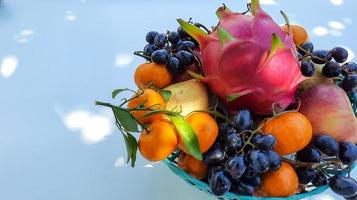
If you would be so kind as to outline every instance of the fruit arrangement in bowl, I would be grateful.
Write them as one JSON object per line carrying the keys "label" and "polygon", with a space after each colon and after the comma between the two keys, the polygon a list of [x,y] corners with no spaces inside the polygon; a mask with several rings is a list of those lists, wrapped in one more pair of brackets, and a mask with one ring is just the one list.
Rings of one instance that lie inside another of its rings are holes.
{"label": "fruit arrangement in bowl", "polygon": [[145,159],[153,162],[164,161],[173,172],[195,187],[221,199],[300,199],[320,193],[329,187],[336,193],[347,199],[357,199],[357,182],[350,174],[357,159],[357,63],[348,62],[348,51],[341,47],[335,47],[330,50],[316,50],[306,31],[302,26],[290,24],[286,13],[281,13],[287,24],[280,26],[260,7],[259,0],[251,0],[245,12],[239,13],[233,12],[225,4],[216,11],[219,21],[214,27],[208,28],[200,23],[178,19],[179,29],[162,33],[151,31],[146,35],[147,44],[142,51],[133,52],[147,61],[137,67],[134,77],[138,89],[115,89],[112,94],[113,99],[123,96],[118,105],[99,101],[95,104],[110,108],[113,112],[116,124],[124,139],[127,150],[127,161],[134,167],[138,150]]}

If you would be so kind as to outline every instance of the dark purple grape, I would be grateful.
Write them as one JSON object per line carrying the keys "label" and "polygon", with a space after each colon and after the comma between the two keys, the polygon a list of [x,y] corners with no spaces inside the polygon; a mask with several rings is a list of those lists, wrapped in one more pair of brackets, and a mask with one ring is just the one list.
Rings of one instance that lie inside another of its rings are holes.
{"label": "dark purple grape", "polygon": [[171,31],[168,35],[168,41],[172,44],[176,44],[179,40],[180,42],[180,37],[178,33],[174,31],[172,33]]}
{"label": "dark purple grape", "polygon": [[184,31],[182,27],[178,27],[177,32],[179,35],[181,39],[185,39],[190,37],[188,33],[185,31]]}
{"label": "dark purple grape", "polygon": [[302,184],[307,184],[311,182],[316,176],[316,171],[314,169],[305,167],[300,167],[296,169],[296,172],[299,179],[299,183]]}
{"label": "dark purple grape", "polygon": [[194,42],[195,46],[195,47],[199,47],[199,43],[193,38],[191,36],[187,39],[190,41]]}
{"label": "dark purple grape", "polygon": [[224,134],[223,138],[225,150],[228,155],[232,155],[237,151],[243,146],[243,142],[241,138],[234,129],[230,129],[226,134]]}
{"label": "dark purple grape", "polygon": [[155,37],[159,34],[159,33],[155,31],[151,31],[147,33],[146,37],[146,41],[151,44],[155,43],[154,42]]}
{"label": "dark purple grape", "polygon": [[312,181],[312,184],[316,187],[322,186],[323,185],[327,185],[328,181],[327,183],[327,179],[325,175],[320,172],[318,172],[315,177]]}
{"label": "dark purple grape", "polygon": [[316,163],[320,162],[321,158],[321,155],[319,151],[313,147],[307,147],[302,150],[297,152],[296,156],[299,161],[308,162],[316,162]]}
{"label": "dark purple grape", "polygon": [[232,192],[238,194],[248,196],[252,196],[254,192],[254,188],[253,186],[241,181],[238,182],[233,184],[232,187]]}
{"label": "dark purple grape", "polygon": [[342,66],[342,71],[343,69],[342,74],[345,76],[347,76],[347,74],[353,74],[357,72],[357,64],[353,62],[348,62],[343,65]]}
{"label": "dark purple grape", "polygon": [[351,142],[343,142],[345,143],[341,143],[339,147],[340,148],[339,153],[339,158],[344,164],[349,165],[353,164],[356,161],[357,157],[357,149],[356,145]]}
{"label": "dark purple grape", "polygon": [[[330,61],[331,61],[332,57],[331,53],[329,52],[331,51],[323,50],[316,50],[312,52],[313,55],[317,57],[318,57],[318,58],[314,58],[314,57],[311,58],[312,62],[316,63],[317,64],[324,64]],[[317,59],[319,58],[320,58],[321,59]]]}
{"label": "dark purple grape", "polygon": [[219,171],[215,173],[210,177],[209,186],[210,184],[210,188],[213,194],[217,196],[220,196],[224,194],[230,190],[231,186],[231,182],[227,175],[222,171]]}
{"label": "dark purple grape", "polygon": [[306,55],[306,52],[304,51],[311,52],[309,53],[313,52],[314,48],[313,44],[309,41],[306,42],[300,45],[301,48],[305,50],[305,51],[302,50],[298,48],[298,52],[302,54],[300,55],[304,55],[302,56]]}
{"label": "dark purple grape", "polygon": [[314,139],[314,146],[322,152],[330,156],[334,156],[338,155],[339,149],[339,145],[337,141],[333,138],[330,136],[326,135],[322,135],[317,137]]}
{"label": "dark purple grape", "polygon": [[331,54],[335,61],[339,63],[343,63],[347,60],[348,56],[348,51],[344,48],[340,47],[336,47],[331,50]]}
{"label": "dark purple grape", "polygon": [[259,175],[259,172],[258,172],[250,166],[249,165],[246,169],[246,170],[243,176],[245,176],[243,177],[249,179],[251,178]]}
{"label": "dark purple grape", "polygon": [[355,196],[357,193],[357,181],[352,178],[348,177],[338,176],[336,176],[329,179],[329,185],[332,191],[344,197],[350,198],[351,197]]}
{"label": "dark purple grape", "polygon": [[173,43],[172,48],[173,52],[177,52],[179,49],[179,48],[183,41],[181,40],[177,41],[174,45]]}
{"label": "dark purple grape", "polygon": [[220,145],[216,145],[211,148],[203,155],[203,159],[204,163],[205,163],[210,166],[210,165],[214,165],[222,163],[225,161],[225,153],[224,148]]}
{"label": "dark purple grape", "polygon": [[184,69],[179,59],[175,57],[171,57],[168,62],[167,67],[167,68],[172,75],[176,75],[181,73],[185,70]]}
{"label": "dark purple grape", "polygon": [[179,46],[179,50],[184,50],[188,51],[196,49],[195,48],[195,43],[191,41],[183,41]]}
{"label": "dark purple grape", "polygon": [[298,53],[298,59],[301,60],[304,56],[299,52]]}
{"label": "dark purple grape", "polygon": [[251,112],[247,109],[242,109],[237,112],[237,113],[233,115],[232,119],[234,127],[240,132],[244,130],[248,130],[252,129],[253,124],[252,115],[251,117]]}
{"label": "dark purple grape", "polygon": [[269,170],[269,162],[268,158],[264,152],[259,150],[252,150],[248,153],[248,157],[249,165],[250,166],[256,171],[260,173],[263,173]]}
{"label": "dark purple grape", "polygon": [[166,64],[168,62],[168,58],[169,56],[167,51],[163,49],[159,50],[157,50],[152,53],[151,57],[152,61],[158,64]]}
{"label": "dark purple grape", "polygon": [[250,178],[243,177],[242,180],[244,182],[256,188],[260,187],[262,183],[262,179],[260,175],[255,175],[257,176],[254,176]]}
{"label": "dark purple grape", "polygon": [[160,33],[158,34],[157,34],[154,40],[154,43],[157,47],[162,48],[167,42],[167,38],[166,34]]}
{"label": "dark purple grape", "polygon": [[269,164],[269,169],[272,171],[276,171],[281,167],[282,163],[282,159],[277,152],[270,150],[266,152],[267,158],[268,156]]}
{"label": "dark purple grape", "polygon": [[245,171],[247,166],[246,162],[243,156],[239,155],[237,155],[228,159],[225,164],[225,171],[229,173],[232,179],[236,181],[241,178]]}
{"label": "dark purple grape", "polygon": [[301,64],[301,71],[303,75],[309,77],[313,75],[315,70],[314,64],[312,62],[308,61],[302,61]]}
{"label": "dark purple grape", "polygon": [[342,68],[337,62],[331,61],[329,62],[323,66],[322,70],[322,74],[327,77],[330,78],[337,77],[341,74],[342,70]]}
{"label": "dark purple grape", "polygon": [[348,93],[352,92],[357,91],[357,74],[350,74],[346,76],[343,80],[341,86],[344,90]]}
{"label": "dark purple grape", "polygon": [[224,171],[224,165],[216,165],[214,166],[209,166],[208,169],[207,175],[208,181],[210,181],[212,176],[217,172],[220,171]]}
{"label": "dark purple grape", "polygon": [[225,135],[228,131],[233,130],[235,130],[233,126],[231,124],[224,122],[222,123],[220,123],[219,126],[219,134],[221,135]]}
{"label": "dark purple grape", "polygon": [[144,47],[143,54],[150,57],[151,57],[152,53],[157,50],[158,50],[158,47],[152,44],[148,44]]}
{"label": "dark purple grape", "polygon": [[276,140],[274,136],[272,135],[262,135],[256,134],[258,135],[253,136],[251,142],[259,149],[264,150],[268,150],[272,148],[276,144]]}
{"label": "dark purple grape", "polygon": [[176,57],[181,61],[184,66],[188,66],[192,64],[193,64],[194,60],[194,56],[190,52],[183,50],[178,51],[175,55],[175,57]]}

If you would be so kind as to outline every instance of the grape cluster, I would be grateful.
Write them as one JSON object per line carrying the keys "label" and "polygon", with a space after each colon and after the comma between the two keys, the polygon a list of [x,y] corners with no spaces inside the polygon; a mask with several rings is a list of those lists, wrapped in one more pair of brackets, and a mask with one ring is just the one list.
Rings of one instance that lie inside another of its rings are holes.
{"label": "grape cluster", "polygon": [[[340,143],[330,136],[326,135],[322,135],[317,137],[313,140],[312,144],[300,151],[296,155],[296,159],[299,161],[309,163],[319,163],[326,167],[323,163],[327,163],[330,162],[332,166],[335,163],[339,163],[342,165],[351,166],[357,159],[357,146],[350,142],[344,142]],[[325,168],[321,168],[315,165],[311,165],[311,167],[307,167],[305,166],[296,168],[296,172],[299,178],[299,184],[311,184],[317,187],[323,185],[329,185],[334,192],[346,198],[357,199],[357,181],[350,177],[338,176],[334,176],[330,177],[327,172],[324,171]]]}
{"label": "grape cluster", "polygon": [[151,59],[151,61],[160,64],[166,65],[168,70],[174,75],[184,72],[186,67],[194,63],[194,56],[193,52],[198,46],[197,42],[191,37],[180,27],[176,30],[178,31],[173,31],[165,33],[161,33],[154,31],[147,32],[146,39],[148,43],[143,50],[143,54]]}
{"label": "grape cluster", "polygon": [[347,93],[357,93],[357,64],[353,62],[346,62],[348,57],[348,51],[344,48],[340,47],[336,47],[330,50],[314,50],[314,45],[309,41],[297,47],[299,60],[301,60],[301,71],[303,75],[309,77],[313,75],[315,71],[314,63],[316,64],[323,65],[322,69],[322,73],[325,77],[330,78],[334,78],[339,77],[342,73],[343,79],[341,86]]}
{"label": "grape cluster", "polygon": [[208,166],[208,180],[212,193],[218,196],[222,195],[229,191],[238,194],[252,196],[255,189],[260,186],[262,182],[261,175],[268,171],[275,171],[279,169],[282,164],[282,159],[276,152],[272,150],[276,142],[275,138],[271,135],[265,135],[251,131],[253,127],[253,121],[250,111],[246,109],[242,109],[233,116],[232,117],[232,123],[220,123],[219,137],[214,145],[203,156],[203,160]]}

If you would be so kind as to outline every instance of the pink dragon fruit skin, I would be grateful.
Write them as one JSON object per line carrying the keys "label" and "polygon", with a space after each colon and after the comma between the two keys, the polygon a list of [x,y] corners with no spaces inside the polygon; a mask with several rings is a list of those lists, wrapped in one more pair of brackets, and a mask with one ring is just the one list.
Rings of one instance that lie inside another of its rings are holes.
{"label": "pink dragon fruit skin", "polygon": [[258,114],[272,114],[274,104],[284,109],[292,102],[296,90],[298,86],[305,78],[301,73],[298,60],[296,56],[296,51],[291,34],[285,32],[274,22],[272,18],[261,9],[259,4],[259,0],[252,0],[251,4],[252,16],[249,16],[238,13],[234,13],[225,7],[218,8],[217,14],[220,19],[220,23],[213,33],[209,35],[202,30],[182,20],[178,20],[184,30],[200,43],[200,54],[204,75],[203,81],[210,87],[210,89],[226,103],[230,112],[233,113],[242,108],[248,108]]}

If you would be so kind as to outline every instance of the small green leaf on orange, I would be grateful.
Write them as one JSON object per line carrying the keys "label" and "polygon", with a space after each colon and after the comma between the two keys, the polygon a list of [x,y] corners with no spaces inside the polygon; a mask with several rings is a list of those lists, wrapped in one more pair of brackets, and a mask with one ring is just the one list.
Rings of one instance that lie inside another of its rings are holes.
{"label": "small green leaf on orange", "polygon": [[165,102],[168,102],[170,99],[172,95],[171,91],[167,90],[161,90],[159,91]]}
{"label": "small green leaf on orange", "polygon": [[137,122],[133,117],[127,110],[121,109],[118,107],[113,107],[112,109],[115,117],[120,123],[120,124],[126,131],[133,132],[138,132],[138,126]]}
{"label": "small green leaf on orange", "polygon": [[180,137],[184,144],[189,154],[199,160],[202,160],[202,153],[201,155],[198,139],[193,129],[189,123],[181,116],[170,116],[170,119],[176,128],[180,136]]}

